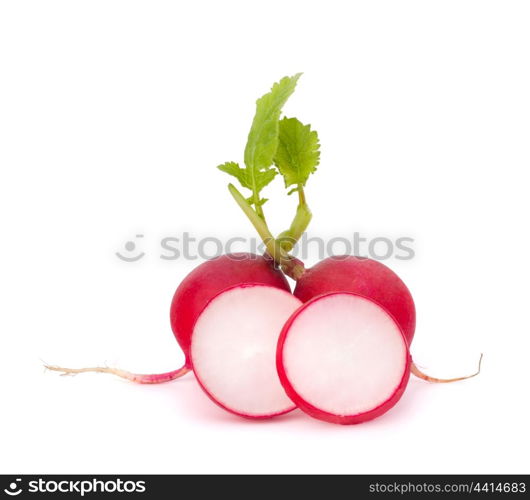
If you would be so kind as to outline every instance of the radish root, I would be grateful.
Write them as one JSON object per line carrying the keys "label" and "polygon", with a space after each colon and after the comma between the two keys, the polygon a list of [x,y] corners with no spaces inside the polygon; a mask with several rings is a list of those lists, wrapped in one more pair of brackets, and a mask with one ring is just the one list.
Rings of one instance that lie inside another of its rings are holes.
{"label": "radish root", "polygon": [[481,354],[479,359],[478,368],[476,372],[470,375],[455,378],[445,379],[438,378],[429,376],[420,370],[415,363],[411,363],[411,373],[417,377],[428,382],[433,383],[450,383],[464,380],[475,377],[480,373],[481,369],[481,365],[483,357],[483,354]]}
{"label": "radish root", "polygon": [[186,365],[176,370],[159,374],[137,374],[116,368],[103,367],[81,368],[66,368],[53,365],[44,364],[45,368],[51,371],[61,372],[61,375],[75,375],[81,373],[93,372],[100,373],[109,373],[136,383],[145,384],[155,384],[168,382],[179,378],[192,370]]}

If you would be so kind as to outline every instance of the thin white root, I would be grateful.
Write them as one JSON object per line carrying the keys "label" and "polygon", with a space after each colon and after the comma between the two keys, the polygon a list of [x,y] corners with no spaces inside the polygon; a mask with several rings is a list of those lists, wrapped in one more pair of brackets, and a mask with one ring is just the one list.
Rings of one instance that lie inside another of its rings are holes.
{"label": "thin white root", "polygon": [[481,353],[478,365],[478,368],[476,372],[470,375],[466,376],[448,379],[443,379],[429,376],[419,369],[415,362],[411,363],[411,373],[417,377],[428,382],[435,383],[450,383],[468,379],[476,376],[480,374],[481,369],[481,365],[483,357],[483,354]]}
{"label": "thin white root", "polygon": [[117,368],[101,367],[79,368],[67,368],[44,364],[45,368],[51,371],[60,372],[62,376],[91,372],[112,374],[133,382],[143,384],[155,384],[168,382],[177,379],[192,370],[186,366],[186,365],[174,371],[158,374],[136,374]]}

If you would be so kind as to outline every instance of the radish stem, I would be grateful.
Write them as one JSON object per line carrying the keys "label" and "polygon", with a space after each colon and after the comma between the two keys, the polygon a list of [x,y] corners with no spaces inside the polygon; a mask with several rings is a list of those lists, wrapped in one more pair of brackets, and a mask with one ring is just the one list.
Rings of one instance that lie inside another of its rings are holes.
{"label": "radish stem", "polygon": [[240,207],[254,227],[258,233],[266,247],[268,253],[282,270],[285,274],[295,280],[297,280],[305,273],[305,267],[301,261],[289,255],[282,247],[279,242],[272,235],[266,223],[252,208],[243,196],[234,185],[229,184],[228,188],[234,199]]}
{"label": "radish stem", "polygon": [[299,192],[299,202],[294,219],[293,220],[289,229],[281,233],[277,238],[280,242],[281,247],[287,252],[291,250],[299,240],[307,229],[308,226],[312,218],[312,214],[305,200],[305,196],[303,190],[303,186],[298,188]]}

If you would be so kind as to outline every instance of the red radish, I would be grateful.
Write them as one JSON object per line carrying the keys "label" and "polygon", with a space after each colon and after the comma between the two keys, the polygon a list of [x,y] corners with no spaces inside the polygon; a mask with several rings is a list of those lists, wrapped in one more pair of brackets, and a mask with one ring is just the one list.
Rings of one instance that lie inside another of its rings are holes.
{"label": "red radish", "polygon": [[169,372],[157,374],[137,374],[117,368],[103,367],[79,368],[65,368],[49,365],[45,365],[48,369],[66,374],[72,374],[88,372],[110,373],[137,383],[152,384],[167,382],[178,378],[192,370],[192,366],[189,353],[194,322],[209,301],[223,290],[238,284],[249,283],[254,283],[266,285],[290,292],[290,287],[283,273],[274,267],[273,261],[268,258],[250,253],[234,253],[220,256],[202,263],[186,276],[177,289],[173,297],[170,312],[170,318],[171,326],[177,340],[185,355],[185,362],[182,367]]}
{"label": "red radish", "polygon": [[307,270],[298,281],[294,293],[296,297],[305,302],[321,294],[332,292],[350,292],[364,296],[378,303],[390,313],[400,325],[410,346],[414,335],[416,319],[415,306],[410,292],[407,287],[397,274],[380,262],[367,258],[351,256],[334,256],[324,260]]}
{"label": "red radish", "polygon": [[287,394],[300,409],[317,419],[340,424],[356,424],[378,417],[394,406],[402,396],[409,379],[411,362],[407,342],[400,326],[389,313],[373,300],[351,293],[330,293],[312,299],[297,310],[286,323],[280,336],[277,351],[277,369],[282,384]]}
{"label": "red radish", "polygon": [[170,321],[173,332],[186,357],[186,367],[191,368],[189,352],[193,327],[199,315],[210,300],[224,290],[238,284],[253,283],[267,285],[289,291],[290,287],[283,273],[274,267],[273,261],[265,257],[249,253],[235,253],[221,256],[204,262],[187,275],[178,287],[173,297],[170,310]]}
{"label": "red radish", "polygon": [[200,384],[210,398],[221,407],[238,415],[250,418],[269,418],[292,410],[296,407],[283,390],[275,366],[275,358],[278,339],[283,326],[292,313],[300,306],[301,302],[290,293],[277,287],[254,284],[244,284],[235,286],[222,292],[210,301],[198,318],[193,330],[191,341],[191,359],[195,375]]}

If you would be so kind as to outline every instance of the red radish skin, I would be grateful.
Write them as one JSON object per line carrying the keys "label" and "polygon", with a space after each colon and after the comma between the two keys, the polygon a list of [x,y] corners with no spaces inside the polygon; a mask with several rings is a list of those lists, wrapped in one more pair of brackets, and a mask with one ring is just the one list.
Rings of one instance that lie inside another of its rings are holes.
{"label": "red radish skin", "polygon": [[335,256],[327,258],[306,271],[297,282],[294,295],[304,302],[324,293],[337,292],[350,292],[364,296],[375,301],[388,311],[400,325],[410,346],[415,332],[416,318],[415,306],[410,292],[404,282],[389,268],[380,262],[367,258],[352,256]]}
{"label": "red radish skin", "polygon": [[235,286],[221,292],[208,303],[197,319],[193,330],[190,353],[195,375],[200,385],[211,400],[224,409],[239,416],[254,419],[266,419],[292,411],[296,407],[285,393],[280,382],[275,366],[276,349],[279,336],[283,326],[292,313],[301,305],[300,301],[287,291],[274,287],[258,284],[245,284]]}
{"label": "red radish skin", "polygon": [[[354,293],[330,293],[315,298],[304,304],[289,318],[281,332],[277,349],[277,371],[285,391],[298,408],[316,419],[343,425],[362,423],[382,415],[392,408],[403,395],[410,376],[411,360],[406,339],[400,326],[387,311],[374,301]],[[345,411],[330,411],[329,406],[342,407],[346,402],[351,407],[362,404],[366,407],[351,414]],[[365,365],[368,373],[362,372],[355,374],[356,364]],[[369,394],[369,399],[377,402],[370,408],[370,401],[366,402],[367,391],[374,391],[375,396]],[[340,403],[325,401],[336,399],[338,394]],[[365,354],[376,358],[366,360]],[[338,353],[341,360],[336,359]]]}
{"label": "red radish skin", "polygon": [[113,374],[136,383],[147,384],[156,384],[172,381],[193,370],[189,352],[193,327],[199,315],[210,300],[224,290],[238,284],[247,283],[253,283],[266,285],[290,292],[289,284],[282,272],[275,268],[272,259],[250,253],[231,253],[209,260],[201,264],[186,276],[179,286],[174,294],[170,310],[170,321],[173,332],[185,356],[185,362],[183,366],[175,370],[164,373],[154,374],[137,374],[117,368],[103,367],[77,368],[66,368],[53,365],[44,365],[47,369],[60,372],[64,375],[74,375],[80,373],[93,372]]}

